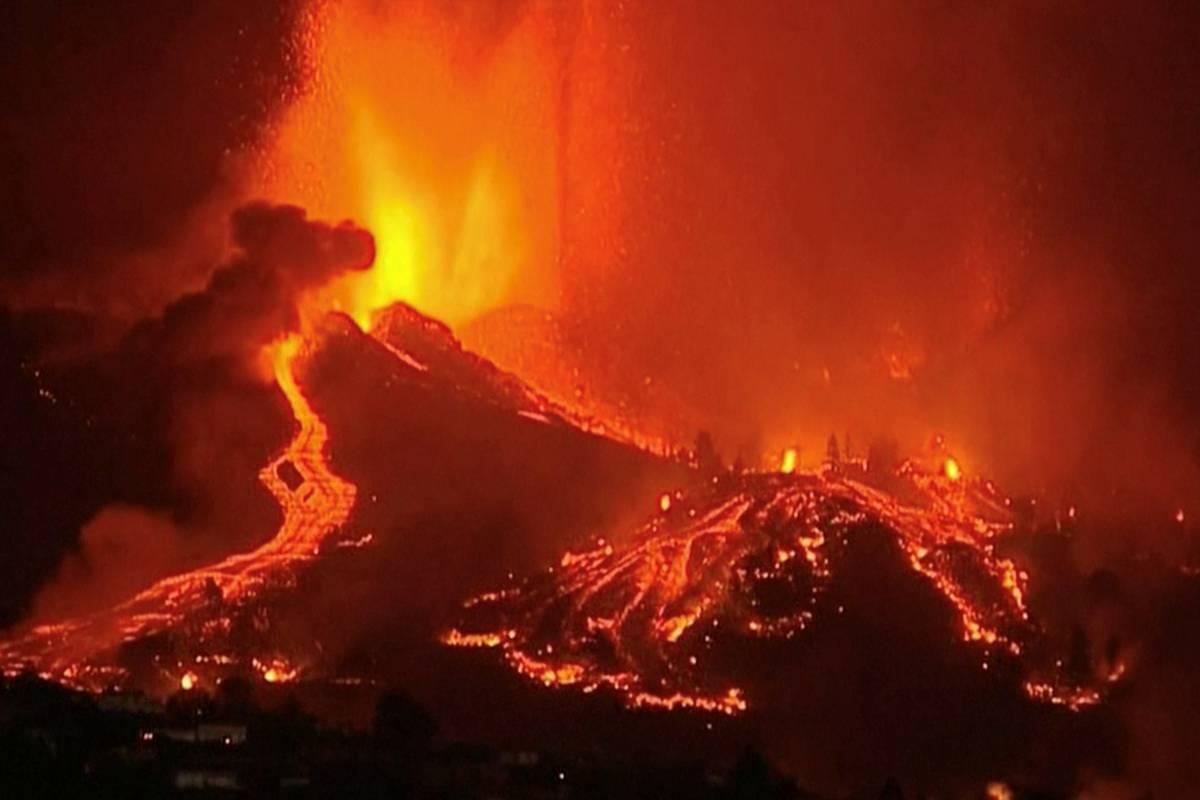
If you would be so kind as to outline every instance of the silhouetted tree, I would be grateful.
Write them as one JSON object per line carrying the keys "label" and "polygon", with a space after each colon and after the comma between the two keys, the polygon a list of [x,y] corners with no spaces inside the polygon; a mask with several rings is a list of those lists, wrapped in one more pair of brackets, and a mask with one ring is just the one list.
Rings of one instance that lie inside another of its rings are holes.
{"label": "silhouetted tree", "polygon": [[793,782],[776,771],[755,747],[747,747],[736,762],[731,773],[725,796],[732,799],[741,800],[788,800],[799,798],[803,795]]}
{"label": "silhouetted tree", "polygon": [[414,699],[405,693],[390,690],[379,697],[376,707],[374,721],[374,733],[381,742],[404,751],[414,753],[427,751],[437,731],[436,723],[430,713]]}
{"label": "silhouetted tree", "polygon": [[1106,666],[1110,671],[1116,668],[1120,657],[1122,647],[1120,639],[1118,635],[1114,633],[1108,637],[1105,646],[1105,654]]}
{"label": "silhouetted tree", "polygon": [[748,747],[740,756],[731,773],[729,787],[729,798],[761,798],[769,795],[772,783],[771,769],[768,763],[756,749]]}
{"label": "silhouetted tree", "polygon": [[890,477],[900,462],[899,449],[898,443],[893,439],[885,437],[879,437],[873,441],[868,449],[867,462],[868,473],[877,478],[885,478]]}
{"label": "silhouetted tree", "polygon": [[715,447],[711,434],[707,430],[702,430],[697,433],[694,448],[694,454],[697,465],[701,472],[707,474],[716,473],[722,471],[723,467],[720,457]]}
{"label": "silhouetted tree", "polygon": [[1087,634],[1081,626],[1077,624],[1072,629],[1069,651],[1065,666],[1066,675],[1073,681],[1080,683],[1086,682],[1092,675],[1092,667],[1090,655],[1090,644]]}
{"label": "silhouetted tree", "polygon": [[294,752],[317,735],[317,720],[305,711],[294,694],[289,694],[278,708],[256,714],[251,731],[251,738],[263,752],[278,753],[287,753]]}
{"label": "silhouetted tree", "polygon": [[200,688],[186,691],[182,690],[171,695],[167,700],[165,707],[165,714],[170,721],[186,723],[204,717],[211,716],[214,709],[214,704],[209,694]]}
{"label": "silhouetted tree", "polygon": [[245,719],[254,711],[253,692],[253,686],[247,679],[239,676],[229,676],[219,682],[214,698],[218,711],[238,719]]}
{"label": "silhouetted tree", "polygon": [[841,454],[836,435],[831,433],[827,441],[826,454],[826,458],[829,463],[834,466],[840,465],[841,461]]}

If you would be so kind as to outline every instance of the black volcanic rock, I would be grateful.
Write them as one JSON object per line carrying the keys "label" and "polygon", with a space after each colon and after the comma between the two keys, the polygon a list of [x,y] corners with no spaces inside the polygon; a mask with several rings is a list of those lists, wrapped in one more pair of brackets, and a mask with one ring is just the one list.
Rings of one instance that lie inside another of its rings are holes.
{"label": "black volcanic rock", "polygon": [[358,485],[359,500],[345,537],[375,534],[367,561],[389,561],[388,593],[403,595],[405,609],[444,609],[460,600],[462,592],[541,563],[566,547],[575,547],[651,510],[660,491],[693,480],[690,469],[580,429],[523,383],[461,347],[445,327],[406,308],[394,308],[369,337],[344,319],[332,319],[304,379],[311,400],[330,428],[332,469]]}

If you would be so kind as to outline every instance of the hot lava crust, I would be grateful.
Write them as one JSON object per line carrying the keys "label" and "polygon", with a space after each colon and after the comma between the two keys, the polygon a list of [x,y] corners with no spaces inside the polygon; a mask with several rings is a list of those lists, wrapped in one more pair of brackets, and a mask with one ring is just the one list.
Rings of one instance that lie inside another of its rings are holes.
{"label": "hot lava crust", "polygon": [[988,483],[953,480],[906,464],[884,480],[892,491],[873,487],[857,464],[818,475],[725,474],[695,493],[677,492],[627,545],[618,547],[602,539],[585,551],[567,553],[550,569],[466,601],[461,624],[443,634],[446,645],[496,649],[512,669],[548,687],[615,690],[630,706],[696,709],[734,715],[755,702],[745,683],[779,678],[746,671],[744,663],[781,664],[780,658],[745,658],[748,648],[767,648],[794,641],[800,647],[809,629],[836,626],[845,614],[847,627],[861,627],[861,615],[880,612],[881,587],[905,572],[917,577],[952,617],[944,626],[914,610],[920,625],[942,630],[976,658],[979,669],[1018,679],[1028,697],[1078,710],[1101,699],[1101,689],[1068,680],[1049,655],[1024,600],[1028,576],[996,552],[999,539],[1011,526],[1005,502]]}

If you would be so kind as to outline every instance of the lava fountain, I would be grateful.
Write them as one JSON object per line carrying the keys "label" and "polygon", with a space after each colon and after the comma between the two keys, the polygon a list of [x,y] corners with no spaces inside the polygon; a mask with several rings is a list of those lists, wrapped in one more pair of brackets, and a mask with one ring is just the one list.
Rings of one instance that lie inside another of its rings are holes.
{"label": "lava fountain", "polygon": [[494,19],[482,11],[450,10],[442,3],[407,3],[400,7],[358,2],[317,2],[310,7],[297,28],[294,49],[305,81],[268,136],[248,193],[302,204],[318,217],[356,219],[375,234],[378,249],[375,267],[368,273],[347,277],[328,289],[320,305],[345,311],[367,330],[372,312],[401,300],[453,326],[498,307],[519,301],[552,308],[557,296],[558,201],[557,47],[554,12],[549,8],[530,8]]}
{"label": "lava fountain", "polygon": [[[369,3],[314,2],[307,7],[294,33],[293,54],[299,82],[265,135],[243,193],[302,205],[314,217],[358,220],[375,235],[374,263],[370,270],[346,274],[306,294],[300,312],[308,330],[328,311],[343,311],[368,331],[374,313],[400,299],[452,325],[514,301],[555,305],[559,202],[559,21],[553,8],[536,7],[494,19],[431,2],[390,9]],[[298,426],[290,445],[263,468],[258,477],[280,506],[283,521],[272,538],[254,551],[231,556],[215,564],[163,579],[116,607],[33,629],[0,645],[0,662],[8,672],[30,667],[62,682],[98,688],[128,678],[113,660],[118,646],[203,618],[198,640],[188,648],[202,654],[213,651],[234,607],[253,598],[262,587],[290,580],[296,566],[319,552],[322,542],[349,519],[357,489],[330,471],[325,454],[329,431],[305,396],[296,374],[306,343],[294,333],[268,348],[273,374]],[[291,674],[291,667],[265,667],[259,673]]]}

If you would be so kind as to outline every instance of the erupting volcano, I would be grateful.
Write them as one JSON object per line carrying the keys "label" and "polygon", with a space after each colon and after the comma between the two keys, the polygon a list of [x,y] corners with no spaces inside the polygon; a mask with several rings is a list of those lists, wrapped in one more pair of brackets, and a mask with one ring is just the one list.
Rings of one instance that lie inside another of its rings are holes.
{"label": "erupting volcano", "polygon": [[[1200,369],[1195,262],[1198,115],[1199,45],[1175,12],[993,4],[288,0],[230,5],[187,1],[107,9],[24,3],[1,50],[23,69],[2,71],[0,218],[0,425],[8,435],[0,477],[0,701],[38,686],[65,696],[198,715],[291,698],[332,725],[373,726],[386,748],[422,740],[405,775],[446,743],[485,742],[521,768],[542,748],[629,766],[647,742],[675,760],[731,760],[746,748],[832,796],[859,797],[865,781],[903,775],[922,796],[960,796],[1020,782],[1078,798],[1194,795],[1195,677],[1200,671]],[[41,746],[39,728],[0,705],[0,745]],[[570,769],[547,771],[564,798]],[[747,754],[742,776],[766,780]]]}
{"label": "erupting volcano", "polygon": [[[1024,599],[1028,576],[998,550],[1014,523],[1010,503],[988,480],[965,476],[951,457],[930,472],[908,460],[889,473],[854,459],[827,463],[819,473],[795,472],[795,453],[788,452],[782,472],[701,471],[693,466],[687,488],[661,495],[658,513],[629,537],[616,533],[583,551],[566,553],[549,571],[467,601],[462,623],[441,635],[448,646],[499,648],[510,667],[544,685],[616,690],[631,705],[737,713],[746,710],[754,695],[738,683],[736,651],[757,641],[800,640],[812,625],[836,625],[850,597],[868,590],[840,580],[848,562],[860,557],[865,541],[876,543],[935,590],[953,612],[963,645],[979,648],[981,669],[1017,666],[1030,698],[1078,709],[1101,700],[1103,686],[1074,683],[1057,668]],[[268,348],[274,377],[295,420],[293,440],[258,475],[281,509],[281,525],[272,538],[256,549],[161,581],[110,609],[34,628],[0,648],[8,674],[31,667],[46,677],[93,689],[130,682],[189,688],[233,672],[255,672],[267,682],[338,675],[333,663],[303,673],[314,646],[279,641],[270,621],[273,606],[330,552],[369,553],[374,537],[354,517],[358,486],[337,474],[329,461],[329,430],[308,398],[297,375],[315,347],[326,359],[378,349],[371,371],[392,372],[447,399],[469,398],[513,420],[593,438],[593,422],[547,400],[516,378],[462,349],[446,328],[402,305],[379,316],[371,338],[350,334],[353,352],[329,346],[355,329],[351,321],[331,319],[313,331],[312,345],[293,334]],[[166,636],[171,646],[153,646],[150,664],[138,664],[128,649]]]}

